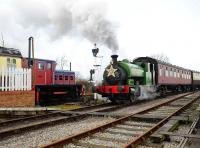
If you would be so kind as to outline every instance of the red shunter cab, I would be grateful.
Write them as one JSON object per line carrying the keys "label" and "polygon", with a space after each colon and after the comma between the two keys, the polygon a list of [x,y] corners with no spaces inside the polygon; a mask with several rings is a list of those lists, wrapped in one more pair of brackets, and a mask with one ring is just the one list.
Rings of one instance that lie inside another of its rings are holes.
{"label": "red shunter cab", "polygon": [[[49,85],[53,84],[53,75],[55,70],[56,64],[56,62],[51,60],[39,59],[34,59],[34,63],[32,63],[33,67],[32,68],[32,84],[33,86],[38,85]],[[22,67],[24,68],[28,68],[28,58],[24,58],[22,61]]]}

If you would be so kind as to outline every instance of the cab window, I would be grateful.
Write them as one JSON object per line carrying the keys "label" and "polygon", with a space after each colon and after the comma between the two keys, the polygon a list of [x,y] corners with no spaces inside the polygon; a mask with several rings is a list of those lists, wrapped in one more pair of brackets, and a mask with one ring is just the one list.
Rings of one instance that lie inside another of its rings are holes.
{"label": "cab window", "polygon": [[52,64],[51,63],[47,63],[47,68],[49,71],[52,67]]}
{"label": "cab window", "polygon": [[40,70],[44,70],[44,63],[43,62],[39,62],[38,65],[38,69]]}

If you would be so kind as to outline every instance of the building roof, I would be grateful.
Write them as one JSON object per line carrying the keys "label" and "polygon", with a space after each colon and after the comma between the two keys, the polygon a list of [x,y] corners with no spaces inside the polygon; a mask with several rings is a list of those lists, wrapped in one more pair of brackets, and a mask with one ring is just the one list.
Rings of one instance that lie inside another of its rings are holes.
{"label": "building roof", "polygon": [[17,57],[22,58],[22,56],[21,52],[17,49],[12,48],[8,48],[2,47],[0,45],[0,56],[6,56]]}

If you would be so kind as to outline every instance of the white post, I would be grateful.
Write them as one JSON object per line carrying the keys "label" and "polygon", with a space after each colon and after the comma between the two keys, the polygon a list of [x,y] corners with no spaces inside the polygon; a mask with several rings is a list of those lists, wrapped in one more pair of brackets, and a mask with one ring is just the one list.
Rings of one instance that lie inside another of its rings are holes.
{"label": "white post", "polygon": [[1,71],[0,70],[1,80],[1,87],[0,87],[3,92],[4,90],[4,69],[2,68],[0,69]]}
{"label": "white post", "polygon": [[5,91],[9,90],[8,89],[8,71],[9,70],[5,69]]}
{"label": "white post", "polygon": [[11,75],[12,78],[11,79],[12,83],[11,81],[12,84],[11,85],[12,89],[10,90],[14,91],[15,84],[13,83],[15,83],[14,80],[14,73],[15,71],[14,70],[16,69],[12,68],[11,71],[12,74]]}
{"label": "white post", "polygon": [[31,90],[32,85],[31,81],[32,83],[31,79],[32,81],[32,74],[31,69],[28,69],[28,75],[27,79],[28,85],[28,90]]}

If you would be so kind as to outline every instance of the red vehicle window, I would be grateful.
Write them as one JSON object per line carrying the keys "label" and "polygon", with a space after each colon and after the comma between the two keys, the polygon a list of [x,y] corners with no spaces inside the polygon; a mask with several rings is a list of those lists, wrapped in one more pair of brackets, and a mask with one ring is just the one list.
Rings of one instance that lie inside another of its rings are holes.
{"label": "red vehicle window", "polygon": [[57,80],[58,76],[56,74],[55,76],[55,80]]}
{"label": "red vehicle window", "polygon": [[43,70],[44,70],[44,63],[43,62],[39,62],[38,65],[38,69]]}
{"label": "red vehicle window", "polygon": [[59,75],[59,80],[63,80],[63,76],[61,75]]}
{"label": "red vehicle window", "polygon": [[70,80],[73,80],[73,76],[70,76]]}
{"label": "red vehicle window", "polygon": [[47,63],[47,68],[48,70],[52,68],[52,64],[51,63]]}
{"label": "red vehicle window", "polygon": [[65,76],[65,80],[68,80],[68,76]]}

